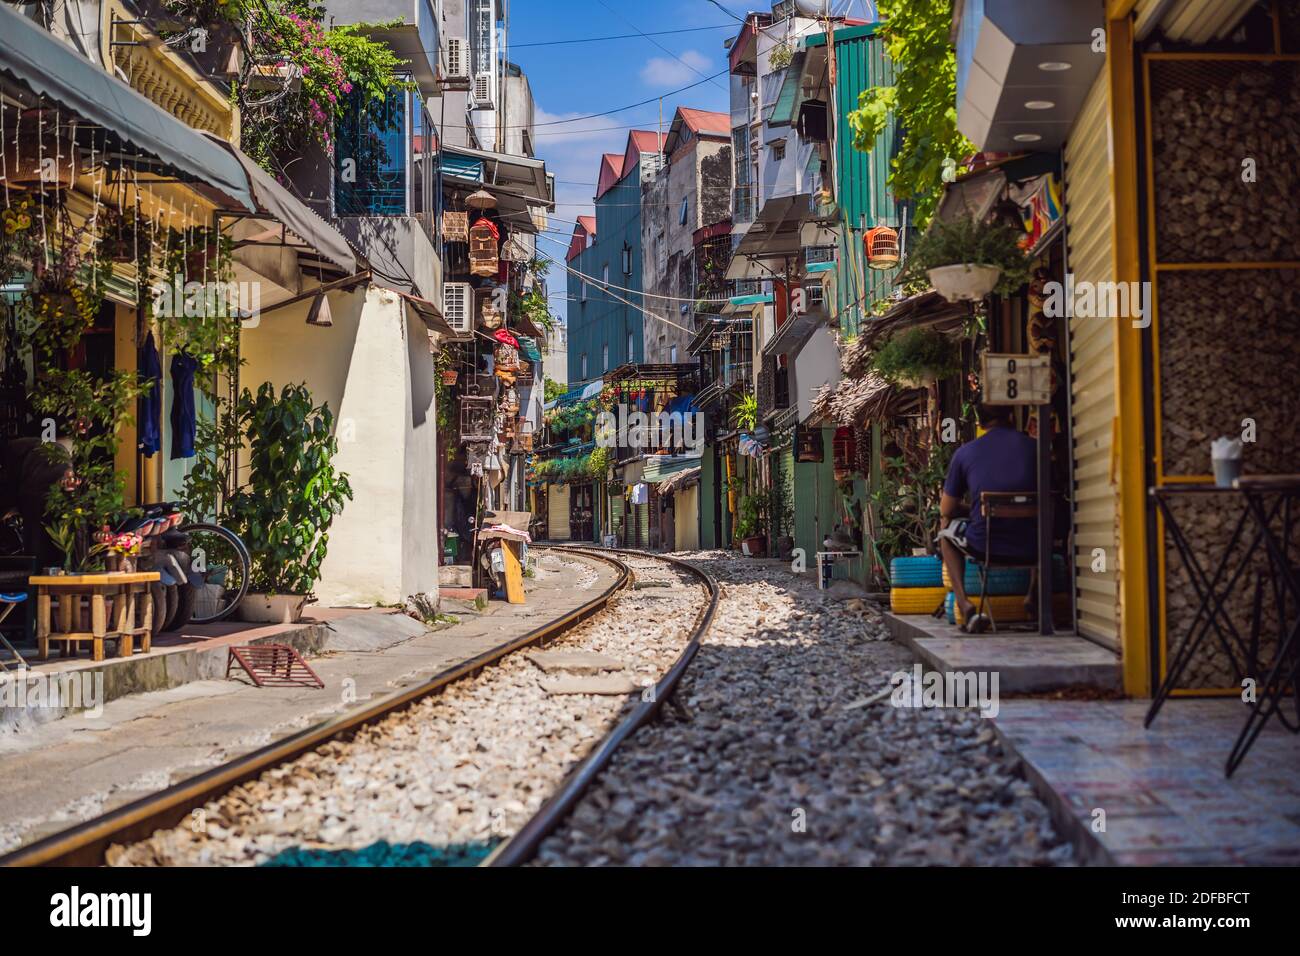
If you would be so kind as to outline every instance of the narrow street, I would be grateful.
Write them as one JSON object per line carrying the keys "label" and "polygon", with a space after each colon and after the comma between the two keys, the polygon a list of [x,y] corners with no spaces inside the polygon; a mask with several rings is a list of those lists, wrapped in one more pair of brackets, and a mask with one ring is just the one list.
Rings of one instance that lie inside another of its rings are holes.
{"label": "narrow street", "polygon": [[1032,946],[1158,929],[1227,934],[1289,928],[1286,872],[1300,856],[1300,0],[10,0],[0,3],[0,880],[16,928],[185,945],[218,926],[245,945],[308,947],[473,929],[498,946],[690,941],[701,916],[743,948],[738,929],[794,924],[837,910],[874,944],[971,946],[975,933]]}

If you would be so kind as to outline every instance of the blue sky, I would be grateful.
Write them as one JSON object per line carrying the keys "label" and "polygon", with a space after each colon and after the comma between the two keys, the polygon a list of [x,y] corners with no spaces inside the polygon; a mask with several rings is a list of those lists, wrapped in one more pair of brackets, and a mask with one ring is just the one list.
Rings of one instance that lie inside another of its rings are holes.
{"label": "blue sky", "polygon": [[[577,215],[593,213],[592,199],[602,153],[623,152],[630,127],[657,129],[659,108],[657,102],[607,116],[568,122],[556,122],[599,113],[674,91],[726,69],[724,41],[739,31],[740,24],[706,0],[663,0],[636,4],[627,0],[515,0],[510,6],[509,57],[529,75],[537,107],[536,150],[557,178],[557,205],[551,235],[565,245],[542,238],[540,250],[561,261]],[[665,131],[677,105],[726,112],[730,103],[726,74],[663,101]],[[692,30],[684,33],[561,45],[527,46],[523,44],[637,33],[673,30]],[[548,280],[552,293],[564,293],[567,283],[561,270],[553,268]],[[739,0],[722,0],[723,5],[743,18],[746,8]],[[555,295],[551,305],[560,316],[566,315],[566,300]]]}

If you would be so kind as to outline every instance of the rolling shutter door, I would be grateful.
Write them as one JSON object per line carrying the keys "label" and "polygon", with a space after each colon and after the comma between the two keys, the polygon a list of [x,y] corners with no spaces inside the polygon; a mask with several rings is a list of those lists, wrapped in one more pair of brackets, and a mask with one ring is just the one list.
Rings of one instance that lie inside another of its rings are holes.
{"label": "rolling shutter door", "polygon": [[[1074,462],[1074,515],[1076,583],[1080,631],[1118,650],[1118,527],[1117,490],[1111,480],[1112,435],[1116,409],[1115,333],[1113,320],[1075,317],[1069,321]],[[1107,74],[1103,71],[1092,87],[1064,149],[1068,267],[1077,282],[1113,282],[1111,179]],[[1105,552],[1105,571],[1094,571],[1096,548]]]}
{"label": "rolling shutter door", "polygon": [[549,485],[548,490],[548,537],[554,541],[565,541],[570,539],[570,504],[569,485]]}

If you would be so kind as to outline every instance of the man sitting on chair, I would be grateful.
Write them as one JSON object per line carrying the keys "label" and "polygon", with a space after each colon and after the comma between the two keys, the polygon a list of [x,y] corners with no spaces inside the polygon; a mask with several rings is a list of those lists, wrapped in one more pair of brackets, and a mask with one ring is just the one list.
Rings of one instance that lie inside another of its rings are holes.
{"label": "man sitting on chair", "polygon": [[988,629],[990,621],[967,596],[964,586],[966,556],[983,559],[988,544],[988,553],[998,561],[1033,561],[1037,553],[1037,534],[1034,521],[1008,520],[997,523],[992,541],[988,542],[988,526],[982,510],[981,497],[985,492],[1025,492],[1036,488],[1037,450],[1034,440],[1015,429],[1012,407],[980,404],[977,408],[977,419],[987,433],[957,450],[951,461],[941,500],[940,548],[967,631],[979,634]]}

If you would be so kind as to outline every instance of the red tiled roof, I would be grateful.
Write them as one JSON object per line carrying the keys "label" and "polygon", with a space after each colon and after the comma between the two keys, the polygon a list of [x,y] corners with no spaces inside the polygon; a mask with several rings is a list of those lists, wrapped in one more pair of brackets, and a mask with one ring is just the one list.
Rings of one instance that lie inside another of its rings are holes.
{"label": "red tiled roof", "polygon": [[702,132],[730,136],[731,126],[730,114],[726,113],[700,110],[683,107],[679,107],[677,112],[689,128],[697,135]]}
{"label": "red tiled roof", "polygon": [[598,199],[621,180],[625,167],[625,158],[622,154],[603,154],[598,180],[596,198]]}
{"label": "red tiled roof", "polygon": [[586,247],[586,234],[596,235],[596,219],[592,216],[578,216],[574,231],[566,257],[566,261],[572,262]]}

